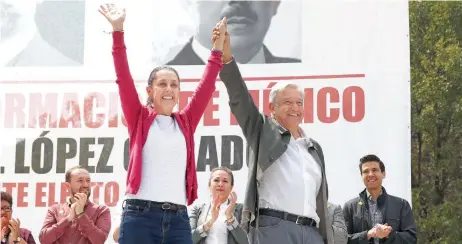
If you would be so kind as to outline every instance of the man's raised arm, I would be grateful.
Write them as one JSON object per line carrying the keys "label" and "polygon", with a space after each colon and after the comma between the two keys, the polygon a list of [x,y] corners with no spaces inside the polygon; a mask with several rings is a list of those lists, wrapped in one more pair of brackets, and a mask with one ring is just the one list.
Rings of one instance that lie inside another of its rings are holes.
{"label": "man's raised arm", "polygon": [[242,77],[237,64],[232,55],[229,36],[227,33],[227,36],[224,47],[223,60],[224,66],[220,73],[220,78],[225,85],[229,96],[229,102],[230,108],[243,132],[244,135],[248,142],[251,142],[259,132],[263,123],[263,118],[255,104]]}

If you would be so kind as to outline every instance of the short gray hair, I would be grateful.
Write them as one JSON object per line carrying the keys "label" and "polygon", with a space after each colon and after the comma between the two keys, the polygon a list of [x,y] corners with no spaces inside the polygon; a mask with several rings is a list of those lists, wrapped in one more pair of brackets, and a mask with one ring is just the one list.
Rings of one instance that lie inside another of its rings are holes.
{"label": "short gray hair", "polygon": [[[291,82],[279,82],[273,86],[270,92],[269,97],[269,102],[274,104],[276,99],[277,95],[278,94],[283,91],[287,88],[293,88],[297,89],[300,93],[300,94],[303,99],[304,95],[304,91],[296,84]],[[303,103],[304,98],[303,100],[302,98],[302,103]]]}

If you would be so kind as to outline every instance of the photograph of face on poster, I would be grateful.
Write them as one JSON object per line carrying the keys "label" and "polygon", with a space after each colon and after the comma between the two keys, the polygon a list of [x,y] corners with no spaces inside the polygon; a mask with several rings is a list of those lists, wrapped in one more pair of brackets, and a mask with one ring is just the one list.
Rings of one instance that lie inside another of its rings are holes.
{"label": "photograph of face on poster", "polygon": [[79,0],[0,0],[0,15],[2,19],[0,30],[0,67],[9,68],[58,68],[77,67],[108,67],[112,65],[110,27],[97,11],[100,4],[111,3],[120,8],[126,8],[128,16],[125,23],[126,39],[130,60],[134,65],[149,66],[164,64],[169,65],[204,65],[212,48],[211,31],[217,21],[226,16],[228,20],[228,27],[232,40],[232,51],[239,64],[285,64],[302,62],[302,29],[301,18],[302,2],[294,0],[252,1],[179,0],[161,1],[141,0],[136,2],[121,0],[97,0],[93,1]]}
{"label": "photograph of face on poster", "polygon": [[83,65],[84,47],[85,13],[85,1],[77,0],[56,0],[52,1],[44,0],[0,0],[0,48],[0,67],[53,67],[62,66],[77,67]]}
{"label": "photograph of face on poster", "polygon": [[[208,57],[208,51],[213,47],[210,38],[210,31],[215,25],[215,21],[227,16],[228,30],[232,39],[232,48],[234,56],[239,63],[244,64],[289,63],[300,63],[301,45],[300,17],[301,1],[194,1],[182,0],[182,6],[192,17],[193,21],[187,25],[187,32],[181,33],[187,36],[187,42],[180,46],[180,50],[176,47],[172,48],[167,56],[167,65],[196,65],[205,64]],[[280,43],[287,43],[281,47]]]}
{"label": "photograph of face on poster", "polygon": [[[129,60],[141,65],[204,65],[212,48],[211,33],[216,23],[225,16],[228,18],[228,30],[232,38],[232,47],[234,56],[239,63],[246,64],[289,63],[301,63],[301,47],[302,40],[301,25],[301,1],[290,0],[274,1],[223,1],[181,0],[159,1],[142,0],[134,2],[126,1],[114,1],[115,5],[126,7],[127,16],[124,27],[127,46],[130,48],[129,57],[137,57]],[[111,57],[107,57],[107,52],[111,47],[112,40],[104,37],[105,33],[110,30],[110,26],[95,10],[102,1],[96,1],[87,4],[87,22],[92,23],[86,25],[86,49],[85,64],[92,64],[101,63],[103,57],[111,64]],[[287,44],[282,47],[281,43]]]}

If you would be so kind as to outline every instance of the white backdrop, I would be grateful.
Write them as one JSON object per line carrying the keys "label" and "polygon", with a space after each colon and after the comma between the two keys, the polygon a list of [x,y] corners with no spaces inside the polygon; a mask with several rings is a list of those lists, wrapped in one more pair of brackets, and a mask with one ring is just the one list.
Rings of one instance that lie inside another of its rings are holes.
{"label": "white backdrop", "polygon": [[[307,120],[302,126],[309,136],[317,140],[323,148],[326,162],[330,202],[341,204],[356,196],[364,188],[359,172],[358,159],[366,154],[377,154],[387,166],[387,177],[384,182],[389,193],[411,201],[410,140],[410,86],[408,8],[407,1],[294,1],[283,1],[264,42],[275,55],[301,59],[302,63],[280,64],[247,64],[239,66],[249,88],[259,94],[259,106],[263,108],[265,90],[271,82],[292,79],[306,90],[306,115],[313,114],[313,122]],[[113,218],[112,229],[117,227],[121,212],[120,206],[125,190],[124,143],[128,135],[122,122],[111,52],[111,36],[102,32],[109,28],[97,11],[98,0],[85,5],[85,54],[84,65],[77,67],[16,67],[0,68],[0,123],[2,144],[0,157],[2,190],[11,189],[14,199],[14,216],[21,220],[22,227],[31,229],[36,240],[50,200],[49,195],[54,195],[57,202],[60,197],[60,182],[64,181],[64,173],[57,173],[57,138],[73,138],[80,149],[80,138],[110,138],[114,138],[113,149],[102,153],[103,145],[89,146],[95,156],[88,161],[90,166],[97,166],[101,154],[109,157],[107,164],[114,167],[111,173],[92,173],[92,181],[104,184],[97,202],[110,204]],[[143,1],[143,5],[127,5],[127,25],[125,29],[130,63],[143,103],[147,76],[156,64],[151,62],[152,50],[164,50],[160,55],[167,55],[165,48],[181,44],[179,36],[188,37],[194,33],[193,18],[172,18],[171,23],[163,18],[162,25],[157,24],[163,15],[153,16],[146,12],[150,3],[163,4],[162,9],[181,6],[181,2],[170,1]],[[234,155],[228,150],[221,150],[221,138],[225,135],[242,135],[240,128],[231,124],[226,88],[218,81],[216,98],[206,112],[207,122],[201,123],[196,133],[196,161],[200,161],[210,157],[211,152],[199,155],[201,140],[210,135],[215,137],[218,165],[222,164],[222,155]],[[53,142],[51,171],[45,174],[37,174],[32,167],[28,173],[15,173],[15,169],[21,171],[17,163],[24,161],[24,166],[31,166],[32,149],[33,141],[44,131],[50,131],[46,136]],[[56,114],[51,121],[60,120],[63,111],[63,118],[73,117],[65,113],[80,114],[80,119],[74,116],[75,125],[64,128],[51,128],[48,122],[43,123],[45,128],[28,128],[38,120],[31,111],[39,109],[40,100],[33,99],[49,96],[49,109],[56,105]],[[193,91],[203,71],[203,66],[176,66],[184,82],[180,85],[183,92]],[[237,195],[242,202],[247,178],[247,168],[245,163],[235,172]],[[196,203],[208,201],[207,182],[210,170],[207,166],[204,171],[198,172],[199,186],[199,198]],[[78,149],[75,155],[66,160],[65,169],[86,161],[82,150]],[[84,122],[96,114],[103,114],[101,127],[91,129]],[[17,151],[15,138],[26,138],[24,152]],[[58,182],[54,194],[49,187],[37,189],[36,184]],[[89,102],[93,93],[100,93],[98,108],[87,110],[96,105]],[[74,101],[74,110],[70,110],[64,101]],[[328,123],[323,115],[333,118],[338,110],[339,116]],[[245,159],[245,140],[244,151],[237,153]],[[175,30],[179,28],[185,29],[186,34]],[[146,23],[148,17],[158,20]],[[215,119],[217,125],[212,125],[209,119]],[[111,235],[106,243],[113,243]],[[301,40],[291,42],[294,36]],[[334,101],[338,92],[339,102]],[[19,187],[15,183],[26,183]],[[308,99],[312,91],[313,99]],[[108,118],[116,118],[111,123]],[[36,192],[44,192],[42,197]],[[348,118],[354,116],[356,121]]]}

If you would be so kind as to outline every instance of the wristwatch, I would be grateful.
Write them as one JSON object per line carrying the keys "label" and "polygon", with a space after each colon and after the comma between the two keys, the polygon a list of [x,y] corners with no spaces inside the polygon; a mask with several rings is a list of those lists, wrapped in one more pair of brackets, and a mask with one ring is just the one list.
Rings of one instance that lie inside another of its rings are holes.
{"label": "wristwatch", "polygon": [[21,237],[17,236],[19,237],[15,240],[13,240],[13,243],[16,244],[21,242]]}

